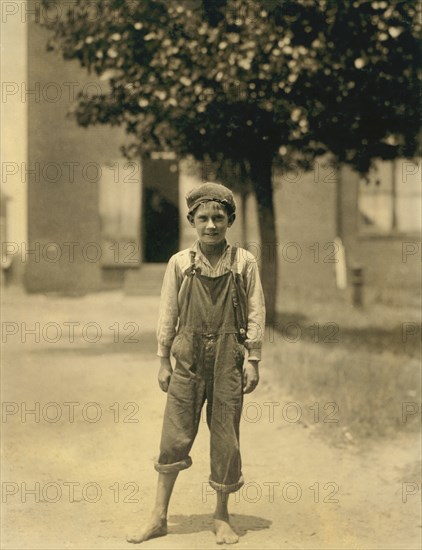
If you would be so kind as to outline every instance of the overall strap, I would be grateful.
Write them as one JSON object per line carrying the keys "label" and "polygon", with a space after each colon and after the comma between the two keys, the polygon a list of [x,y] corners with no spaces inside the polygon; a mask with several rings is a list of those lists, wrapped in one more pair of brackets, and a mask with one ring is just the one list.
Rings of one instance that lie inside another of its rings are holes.
{"label": "overall strap", "polygon": [[232,268],[235,261],[238,248],[235,246],[234,245],[231,249],[230,258],[230,268]]}
{"label": "overall strap", "polygon": [[194,250],[190,250],[190,263],[189,267],[185,270],[184,275],[187,276],[193,276],[197,273],[196,272],[200,273],[200,268],[196,268],[195,265],[195,261],[196,253]]}
{"label": "overall strap", "polygon": [[230,265],[232,276],[233,283],[232,288],[232,301],[234,309],[235,321],[236,327],[238,331],[238,335],[239,341],[243,343],[247,336],[247,321],[244,309],[244,304],[241,303],[241,298],[239,294],[239,275],[234,271],[233,266],[236,256],[238,248],[233,246],[231,250],[230,259]]}

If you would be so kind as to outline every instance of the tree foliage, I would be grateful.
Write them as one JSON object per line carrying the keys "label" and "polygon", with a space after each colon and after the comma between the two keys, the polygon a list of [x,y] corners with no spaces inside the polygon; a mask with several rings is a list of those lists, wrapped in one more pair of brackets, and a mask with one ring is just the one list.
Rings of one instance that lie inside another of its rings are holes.
{"label": "tree foliage", "polygon": [[100,96],[79,97],[76,113],[77,121],[84,126],[100,123],[123,125],[135,139],[127,154],[146,154],[155,150],[173,150],[181,155],[191,154],[200,159],[207,155],[243,163],[257,157],[289,162],[293,158],[305,164],[321,153],[329,150],[342,162],[350,164],[361,172],[367,172],[373,158],[410,157],[416,152],[419,123],[419,67],[418,44],[421,34],[416,1],[316,0],[144,0],[102,0],[100,13],[89,14],[90,3],[75,0],[66,17],[47,24],[55,32],[50,45],[61,50],[66,59],[78,59],[81,64],[109,81],[110,88]]}

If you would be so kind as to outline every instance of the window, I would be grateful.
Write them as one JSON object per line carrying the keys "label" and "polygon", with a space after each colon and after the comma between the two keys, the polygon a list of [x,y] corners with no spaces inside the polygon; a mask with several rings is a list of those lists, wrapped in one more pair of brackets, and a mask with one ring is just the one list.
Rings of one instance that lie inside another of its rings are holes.
{"label": "window", "polygon": [[380,234],[401,233],[410,233],[421,232],[422,225],[421,164],[417,161],[400,159],[393,161],[379,161],[369,173],[367,179],[362,178],[359,184],[358,208],[359,214],[359,228],[362,233],[376,233]]}

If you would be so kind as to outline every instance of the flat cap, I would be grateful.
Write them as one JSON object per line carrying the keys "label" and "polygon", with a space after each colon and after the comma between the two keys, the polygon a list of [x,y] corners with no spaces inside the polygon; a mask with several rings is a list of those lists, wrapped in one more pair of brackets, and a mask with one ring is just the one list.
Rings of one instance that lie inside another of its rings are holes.
{"label": "flat cap", "polygon": [[232,191],[223,185],[217,183],[209,182],[199,186],[199,187],[193,189],[186,195],[186,199],[189,212],[191,212],[201,203],[211,201],[218,202],[227,207],[231,212],[235,212],[236,208],[236,203]]}

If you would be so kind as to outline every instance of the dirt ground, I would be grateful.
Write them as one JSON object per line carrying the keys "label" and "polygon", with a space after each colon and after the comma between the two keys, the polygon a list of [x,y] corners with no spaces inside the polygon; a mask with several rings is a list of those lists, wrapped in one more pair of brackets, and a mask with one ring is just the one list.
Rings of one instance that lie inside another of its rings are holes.
{"label": "dirt ground", "polygon": [[[152,464],[158,448],[165,397],[156,383],[155,328],[159,297],[129,297],[117,292],[95,294],[84,297],[27,296],[17,291],[7,291],[3,297],[2,410],[3,449],[2,484],[2,549],[127,549],[135,547],[125,541],[125,534],[134,530],[147,517],[154,498],[156,475]],[[266,364],[264,350],[259,388],[246,399],[241,431],[241,444],[245,485],[231,500],[234,527],[240,535],[239,547],[250,549],[417,549],[421,544],[420,438],[418,433],[397,435],[394,439],[363,445],[333,446],[323,434],[328,425],[308,425],[295,421],[295,406],[288,408],[289,398],[284,388],[274,382],[274,370],[288,366]],[[212,527],[214,496],[207,483],[209,460],[207,425],[203,422],[192,452],[193,466],[180,474],[170,508],[169,536],[145,542],[142,547],[154,549],[204,549],[216,547]]]}

